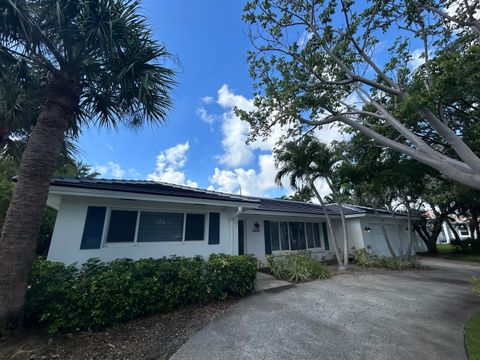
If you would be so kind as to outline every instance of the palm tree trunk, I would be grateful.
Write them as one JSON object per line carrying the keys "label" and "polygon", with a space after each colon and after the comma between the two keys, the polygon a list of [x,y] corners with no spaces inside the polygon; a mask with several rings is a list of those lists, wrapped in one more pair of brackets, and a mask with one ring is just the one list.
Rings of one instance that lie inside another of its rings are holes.
{"label": "palm tree trunk", "polygon": [[342,224],[343,238],[343,248],[344,246],[343,261],[344,267],[347,268],[348,266],[349,261],[348,257],[349,255],[348,248],[349,250],[348,243],[348,235],[345,216],[342,204],[339,199],[333,187],[333,185],[328,177],[325,178],[325,179],[332,192],[332,193],[334,200],[338,205]]}
{"label": "palm tree trunk", "polygon": [[308,181],[312,190],[319,201],[324,211],[326,217],[327,225],[329,229],[330,235],[332,239],[333,246],[335,254],[339,267],[340,270],[345,270],[345,267],[341,259],[337,241],[336,236],[334,232],[332,223],[331,219],[324,202],[316,187],[311,179],[308,179]]}
{"label": "palm tree trunk", "polygon": [[379,219],[382,232],[388,248],[393,258],[396,259],[396,255],[394,250],[392,246],[387,232],[385,226],[383,218],[379,215],[378,210],[375,203],[372,202],[372,208],[373,206],[375,216]]}
{"label": "palm tree trunk", "polygon": [[50,184],[57,163],[60,150],[65,137],[65,133],[74,116],[74,112],[79,102],[80,88],[67,76],[61,74],[49,77],[49,84],[46,89],[44,105],[29,139],[28,143],[22,157],[16,185],[3,225],[0,238],[0,332],[8,328],[18,326],[22,320],[25,295],[27,287],[27,281],[35,253],[37,235],[41,224]]}

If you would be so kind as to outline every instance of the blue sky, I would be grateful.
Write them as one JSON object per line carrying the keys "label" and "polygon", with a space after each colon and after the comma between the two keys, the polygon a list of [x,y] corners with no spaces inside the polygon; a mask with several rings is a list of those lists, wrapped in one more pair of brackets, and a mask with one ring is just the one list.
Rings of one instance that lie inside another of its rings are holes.
{"label": "blue sky", "polygon": [[[187,0],[168,1],[144,0],[142,4],[142,12],[147,16],[155,37],[167,47],[168,51],[178,58],[178,64],[174,64],[178,83],[173,95],[174,109],[170,112],[167,124],[159,126],[146,126],[140,130],[121,129],[116,130],[91,128],[85,129],[80,140],[81,160],[89,164],[105,178],[148,179],[187,185],[227,192],[257,195],[274,197],[290,193],[290,188],[281,189],[274,184],[275,170],[272,148],[281,133],[281,129],[274,129],[271,139],[246,146],[249,128],[247,124],[236,118],[232,110],[234,106],[251,110],[252,82],[249,76],[246,55],[250,45],[241,16],[245,0],[211,0],[202,2]],[[338,129],[323,129],[322,140],[327,142],[343,138]],[[323,193],[329,193],[324,183],[319,190]]]}
{"label": "blue sky", "polygon": [[147,16],[157,39],[166,45],[168,51],[178,57],[179,64],[175,65],[178,84],[173,94],[174,106],[165,125],[152,127],[148,125],[138,131],[121,128],[117,130],[91,128],[85,129],[80,141],[81,159],[95,167],[103,177],[153,179],[227,191],[238,192],[240,184],[243,193],[276,196],[286,192],[275,188],[273,181],[271,146],[261,144],[248,148],[244,143],[248,127],[235,118],[231,110],[234,105],[249,105],[252,89],[246,58],[249,42],[245,34],[246,27],[240,18],[245,0],[219,0],[202,2],[181,0],[172,2],[150,0],[142,2],[142,10]]}

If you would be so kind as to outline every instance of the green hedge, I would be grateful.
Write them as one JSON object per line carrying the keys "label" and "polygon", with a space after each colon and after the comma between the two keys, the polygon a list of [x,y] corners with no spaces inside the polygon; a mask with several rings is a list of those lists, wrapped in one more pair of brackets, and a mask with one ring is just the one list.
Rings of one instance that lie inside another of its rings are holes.
{"label": "green hedge", "polygon": [[99,329],[146,314],[166,312],[188,304],[227,299],[231,296],[245,296],[253,291],[257,265],[256,258],[247,255],[232,256],[220,254],[212,256],[206,261],[200,257],[190,258],[177,257],[157,259],[146,259],[135,261],[128,259],[120,259],[107,263],[92,258],[79,268],[73,265],[67,267],[61,263],[39,260],[35,261],[31,274],[26,299],[26,320],[47,328],[49,332],[67,332]]}

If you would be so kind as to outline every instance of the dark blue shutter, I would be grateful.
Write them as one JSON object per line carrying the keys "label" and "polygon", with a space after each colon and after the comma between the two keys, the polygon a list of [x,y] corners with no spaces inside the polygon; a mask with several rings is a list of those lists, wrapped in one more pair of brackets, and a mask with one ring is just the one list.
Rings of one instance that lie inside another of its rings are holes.
{"label": "dark blue shutter", "polygon": [[211,212],[210,214],[209,212],[209,229],[208,244],[211,245],[215,244],[219,244],[220,240],[220,213],[215,213]]}
{"label": "dark blue shutter", "polygon": [[326,222],[323,222],[322,224],[324,239],[325,246],[325,250],[329,250],[329,246],[328,235],[327,226]]}
{"label": "dark blue shutter", "polygon": [[89,206],[87,210],[87,214],[81,243],[80,249],[97,249],[101,247],[101,243],[106,212],[106,207]]}
{"label": "dark blue shutter", "polygon": [[270,221],[265,220],[264,223],[264,229],[265,247],[265,254],[268,255],[272,253],[271,249],[271,245],[270,226]]}

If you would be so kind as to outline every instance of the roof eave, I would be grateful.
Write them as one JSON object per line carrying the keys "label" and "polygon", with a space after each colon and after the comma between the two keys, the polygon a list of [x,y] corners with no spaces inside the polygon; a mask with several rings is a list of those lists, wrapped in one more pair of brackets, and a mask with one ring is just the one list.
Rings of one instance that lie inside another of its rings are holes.
{"label": "roof eave", "polygon": [[258,202],[231,200],[209,199],[174,195],[163,195],[146,193],[109,190],[67,186],[51,185],[48,193],[52,195],[69,196],[94,197],[145,201],[164,202],[190,204],[194,203],[204,205],[212,205],[230,207],[257,208],[261,204]]}

